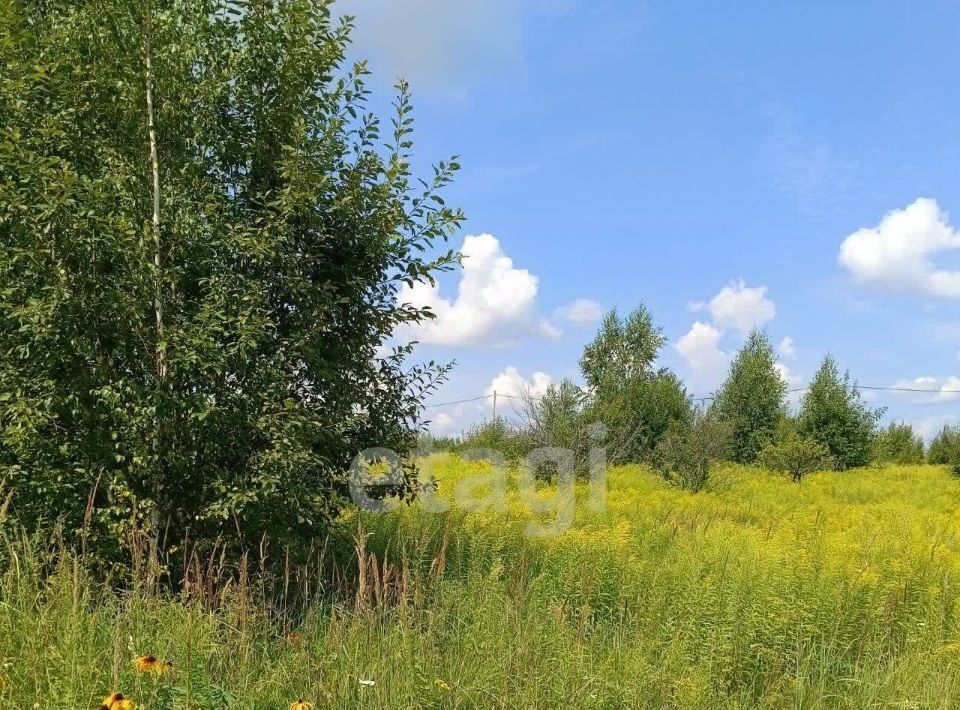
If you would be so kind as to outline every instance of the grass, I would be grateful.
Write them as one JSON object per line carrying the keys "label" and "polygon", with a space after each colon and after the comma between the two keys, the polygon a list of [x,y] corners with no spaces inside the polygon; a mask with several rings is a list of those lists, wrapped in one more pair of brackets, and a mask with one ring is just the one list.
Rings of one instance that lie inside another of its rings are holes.
{"label": "grass", "polygon": [[[0,654],[5,682],[0,708],[94,708],[108,692],[123,691],[142,708],[286,708],[301,696],[320,708],[853,708],[960,708],[960,514],[960,483],[942,467],[920,466],[814,474],[798,485],[759,470],[730,468],[706,491],[694,495],[667,487],[644,468],[630,467],[610,471],[605,512],[591,510],[581,489],[572,528],[551,537],[530,536],[527,526],[552,514],[531,512],[532,502],[549,503],[550,488],[525,498],[511,485],[500,509],[429,511],[418,505],[383,514],[350,514],[343,524],[356,537],[355,584],[335,598],[323,594],[296,618],[276,612],[276,597],[252,582],[228,587],[217,605],[110,592],[91,584],[80,565],[61,555],[49,574],[50,561],[25,542],[7,542],[0,582]],[[484,489],[467,483],[486,466],[440,455],[430,460],[443,499]],[[176,670],[160,677],[137,674],[131,661],[142,654],[173,660]]]}

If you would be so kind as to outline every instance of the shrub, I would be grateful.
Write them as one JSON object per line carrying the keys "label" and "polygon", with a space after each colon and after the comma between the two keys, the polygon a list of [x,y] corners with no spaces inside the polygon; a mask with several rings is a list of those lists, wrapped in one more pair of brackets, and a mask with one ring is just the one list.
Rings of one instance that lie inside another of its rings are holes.
{"label": "shrub", "polygon": [[956,426],[945,425],[932,440],[929,450],[928,459],[931,464],[947,465],[951,467],[955,475],[960,476],[960,425]]}
{"label": "shrub", "polygon": [[840,376],[836,363],[831,356],[827,356],[815,375],[803,399],[798,421],[799,433],[817,441],[827,448],[837,468],[843,470],[867,464],[870,458],[876,424],[884,410],[872,410],[866,406],[848,373]]}
{"label": "shrub", "polygon": [[529,438],[518,426],[508,421],[504,417],[498,416],[486,421],[476,424],[463,433],[454,449],[456,453],[463,454],[471,452],[479,452],[485,455],[490,452],[496,452],[505,462],[512,463],[518,462],[530,452],[531,446]]}
{"label": "shrub", "polygon": [[[537,398],[525,392],[520,427],[525,441],[531,449],[553,447],[565,449],[573,453],[575,474],[579,476],[586,476],[589,472],[589,453],[593,432],[584,409],[587,398],[585,393],[570,380],[564,379],[559,384],[551,385],[543,395]],[[557,472],[553,466],[544,464],[535,473],[538,478],[546,480],[552,479]]]}
{"label": "shrub", "polygon": [[774,439],[775,429],[785,410],[786,384],[777,368],[777,363],[773,347],[764,333],[755,329],[732,363],[728,377],[718,393],[712,407],[716,416],[731,423],[730,455],[732,460],[745,464],[754,463],[763,447]]}
{"label": "shrub", "polygon": [[925,456],[925,447],[922,437],[914,433],[913,427],[908,424],[894,422],[878,433],[874,441],[872,460],[878,463],[913,464],[923,463]]}
{"label": "shrub", "polygon": [[654,464],[662,477],[669,483],[693,492],[701,491],[709,483],[712,467],[724,458],[731,436],[731,423],[720,420],[713,416],[698,411],[693,414],[690,424],[674,423],[656,447],[653,457]]}
{"label": "shrub", "polygon": [[803,477],[812,472],[832,468],[833,462],[827,447],[810,437],[800,435],[794,431],[790,431],[774,442],[768,443],[762,450],[758,459],[764,467],[788,476],[795,482],[800,483]]}

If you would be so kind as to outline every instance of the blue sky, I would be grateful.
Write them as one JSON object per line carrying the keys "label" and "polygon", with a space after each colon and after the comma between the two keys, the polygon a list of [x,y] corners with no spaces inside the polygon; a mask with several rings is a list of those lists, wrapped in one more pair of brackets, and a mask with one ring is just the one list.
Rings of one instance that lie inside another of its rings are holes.
{"label": "blue sky", "polygon": [[[398,73],[409,78],[415,95],[417,156],[424,164],[456,152],[465,168],[447,196],[467,213],[466,227],[454,242],[472,252],[465,271],[442,278],[438,290],[421,289],[409,297],[437,305],[442,318],[421,334],[420,357],[457,360],[457,369],[433,403],[461,399],[526,383],[536,388],[576,373],[579,353],[596,328],[595,314],[614,306],[625,312],[645,301],[670,340],[661,357],[699,396],[715,389],[749,325],[760,324],[783,349],[782,362],[792,383],[802,386],[828,351],[863,384],[946,389],[941,395],[871,394],[895,418],[914,422],[928,434],[960,413],[960,375],[960,232],[960,91],[956,90],[955,48],[960,46],[960,2],[953,0],[846,2],[709,2],[582,0],[341,0],[339,9],[357,14],[356,53],[371,60],[377,93],[385,100]],[[430,409],[437,430],[454,431],[489,413],[485,402]]]}

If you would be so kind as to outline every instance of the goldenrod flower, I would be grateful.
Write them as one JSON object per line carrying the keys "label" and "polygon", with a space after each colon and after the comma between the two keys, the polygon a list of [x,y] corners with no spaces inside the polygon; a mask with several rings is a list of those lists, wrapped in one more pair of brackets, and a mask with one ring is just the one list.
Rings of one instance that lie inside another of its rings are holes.
{"label": "goldenrod flower", "polygon": [[313,710],[313,705],[305,700],[299,699],[290,704],[290,710]]}
{"label": "goldenrod flower", "polygon": [[138,672],[143,673],[151,673],[159,675],[163,674],[170,670],[173,664],[169,661],[165,663],[153,656],[141,656],[134,660],[134,664]]}
{"label": "goldenrod flower", "polygon": [[114,693],[105,698],[99,710],[136,710],[136,706],[134,702],[126,697],[121,693]]}
{"label": "goldenrod flower", "polygon": [[436,678],[434,684],[440,691],[445,692],[449,692],[451,689],[450,685],[444,680],[440,678]]}

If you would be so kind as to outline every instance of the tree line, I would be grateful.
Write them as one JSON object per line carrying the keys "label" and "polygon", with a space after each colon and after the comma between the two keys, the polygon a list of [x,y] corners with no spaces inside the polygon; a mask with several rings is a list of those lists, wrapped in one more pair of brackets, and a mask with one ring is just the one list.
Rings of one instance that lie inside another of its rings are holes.
{"label": "tree line", "polygon": [[666,480],[696,491],[706,486],[712,464],[722,461],[761,466],[781,472],[797,482],[813,471],[829,469],[844,470],[876,463],[949,463],[960,474],[960,428],[945,426],[926,450],[923,440],[908,423],[892,423],[883,429],[878,424],[885,410],[869,407],[848,372],[842,372],[833,356],[826,355],[803,394],[795,414],[788,405],[788,388],[779,368],[774,347],[765,332],[755,328],[732,361],[725,381],[708,403],[698,405],[673,371],[654,365],[667,340],[643,304],[624,318],[614,310],[607,313],[594,339],[585,346],[580,364],[584,387],[566,379],[552,386],[540,397],[525,395],[518,415],[513,422],[501,417],[477,425],[458,438],[434,441],[436,447],[450,449],[493,448],[515,459],[538,447],[556,446],[574,450],[579,472],[586,473],[587,452],[601,429],[610,464],[650,463]]}

